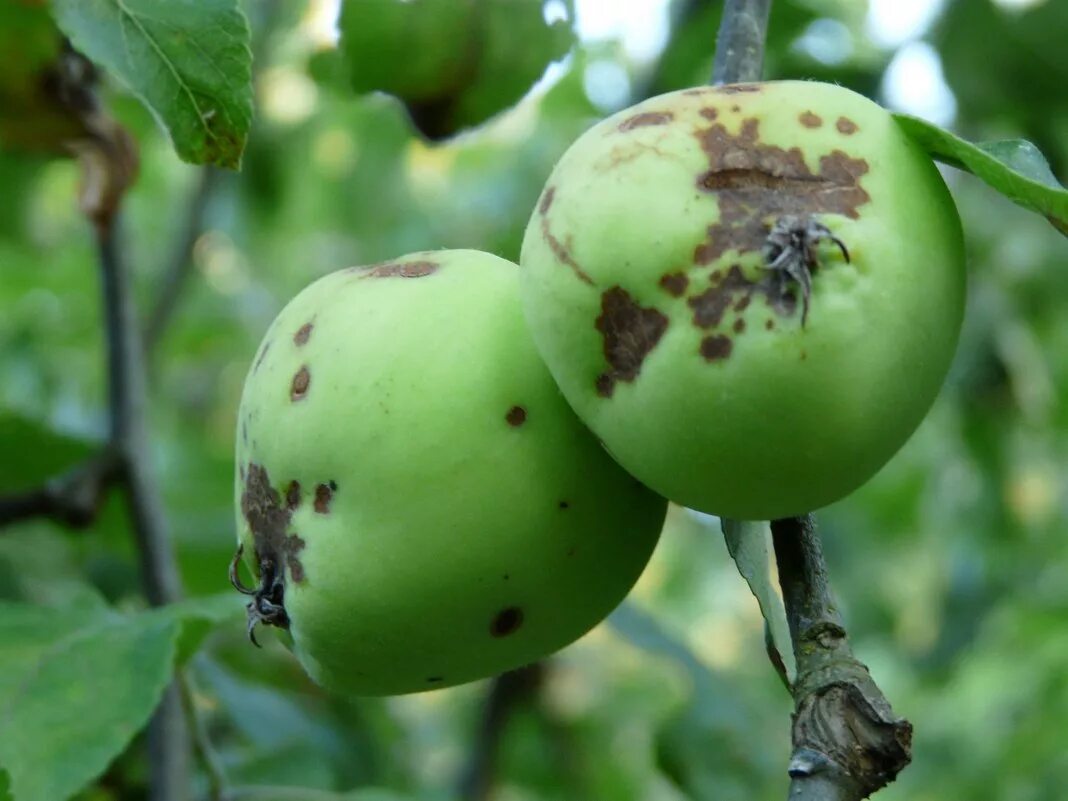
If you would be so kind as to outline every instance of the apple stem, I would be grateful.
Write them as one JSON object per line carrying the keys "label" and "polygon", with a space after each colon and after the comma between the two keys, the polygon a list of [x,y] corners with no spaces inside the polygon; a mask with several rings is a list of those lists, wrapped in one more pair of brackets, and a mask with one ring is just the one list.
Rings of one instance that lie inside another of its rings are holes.
{"label": "apple stem", "polygon": [[761,80],[765,41],[771,4],[771,0],[726,0],[717,40],[711,83],[715,85],[756,81]]}
{"label": "apple stem", "polygon": [[771,522],[773,542],[798,673],[792,689],[795,702],[793,729],[793,753],[789,767],[792,801],[852,801],[866,798],[889,783],[911,761],[911,723],[896,716],[866,667],[854,657],[828,577],[821,541],[812,515]]}

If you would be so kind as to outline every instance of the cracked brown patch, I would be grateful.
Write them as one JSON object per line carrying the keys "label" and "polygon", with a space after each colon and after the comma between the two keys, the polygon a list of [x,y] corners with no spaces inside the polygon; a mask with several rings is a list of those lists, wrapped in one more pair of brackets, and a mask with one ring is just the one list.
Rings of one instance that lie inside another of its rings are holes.
{"label": "cracked brown patch", "polygon": [[839,117],[836,123],[836,127],[839,132],[846,135],[851,135],[859,129],[856,123],[849,119],[844,117]]}
{"label": "cracked brown patch", "polygon": [[524,616],[523,611],[518,607],[513,606],[504,609],[497,613],[492,622],[490,628],[490,632],[492,636],[498,638],[507,636],[513,633],[519,629],[523,622]]}
{"label": "cracked brown patch", "polygon": [[524,407],[516,405],[510,408],[505,417],[506,420],[509,425],[515,427],[521,426],[527,420],[527,413]]}
{"label": "cracked brown patch", "polygon": [[555,194],[555,187],[549,186],[543,193],[539,206],[539,212],[543,215],[547,214],[553,202]]}
{"label": "cracked brown patch", "polygon": [[261,573],[270,566],[285,562],[294,581],[300,582],[304,580],[305,574],[298,555],[306,543],[298,536],[288,532],[294,506],[290,506],[288,496],[284,505],[279,492],[272,485],[266,467],[251,462],[248,468],[241,499],[241,511],[252,533],[256,565]]}
{"label": "cracked brown patch", "polygon": [[303,346],[308,342],[313,328],[313,324],[309,322],[301,326],[294,335],[293,340],[297,346]]}
{"label": "cracked brown patch", "polygon": [[689,284],[689,280],[685,274],[680,272],[663,275],[658,285],[674,297],[680,297],[684,295]]}
{"label": "cracked brown patch", "polygon": [[840,214],[853,219],[859,218],[858,207],[868,202],[870,197],[857,181],[870,169],[866,160],[851,157],[840,149],[820,157],[818,173],[809,169],[799,147],[786,149],[760,143],[758,119],[745,119],[738,134],[730,134],[724,125],[716,123],[696,134],[709,162],[709,169],[697,177],[697,188],[717,196],[719,219],[707,228],[707,241],[695,247],[694,260],[696,264],[710,264],[726,252],[761,252],[771,223],[782,215]]}
{"label": "cracked brown patch", "polygon": [[593,280],[574,259],[569,248],[562,243],[551,233],[547,218],[542,217],[541,224],[542,234],[557,260],[571,269],[580,280],[589,285],[593,286]]}
{"label": "cracked brown patch", "polygon": [[728,358],[732,350],[732,341],[728,336],[718,334],[706,337],[701,341],[700,350],[701,355],[708,361],[714,361]]}
{"label": "cracked brown patch", "polygon": [[822,118],[813,112],[808,110],[799,115],[799,120],[802,125],[808,128],[819,128],[822,124]]}
{"label": "cracked brown patch", "polygon": [[640,372],[643,361],[656,345],[667,328],[669,319],[657,309],[641,307],[623,288],[617,286],[602,293],[601,315],[595,321],[595,327],[603,335],[605,359],[611,368],[597,378],[595,384],[598,395],[610,398],[618,381],[632,382]]}
{"label": "cracked brown patch", "polygon": [[663,112],[644,112],[629,117],[618,126],[619,132],[626,132],[641,127],[664,125],[670,122],[674,119],[673,113],[665,111]]}
{"label": "cracked brown patch", "polygon": [[302,366],[294,376],[292,380],[291,389],[291,401],[297,401],[302,399],[306,396],[310,383],[310,373],[307,366]]}
{"label": "cracked brown patch", "polygon": [[412,262],[396,263],[387,263],[358,268],[362,273],[359,278],[387,278],[391,277],[412,278],[424,277],[432,274],[440,268],[439,263],[428,260],[421,260]]}
{"label": "cracked brown patch", "polygon": [[313,505],[314,511],[319,514],[328,514],[330,511],[330,504],[337,486],[335,482],[331,481],[327,483],[321,483],[317,485]]}

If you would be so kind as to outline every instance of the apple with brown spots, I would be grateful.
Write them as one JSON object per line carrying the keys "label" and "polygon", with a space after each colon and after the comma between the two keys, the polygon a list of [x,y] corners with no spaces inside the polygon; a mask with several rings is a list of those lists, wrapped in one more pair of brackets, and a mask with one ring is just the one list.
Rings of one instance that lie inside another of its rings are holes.
{"label": "apple with brown spots", "polygon": [[840,499],[872,477],[905,442],[927,413],[949,368],[962,321],[965,287],[961,222],[935,164],[901,132],[887,110],[842,87],[812,82],[773,82],[696,88],[652,98],[600,122],[576,141],[553,170],[527,229],[521,254],[523,305],[536,344],[570,404],[629,472],[672,501],[710,513],[742,519],[773,519],[805,513]]}
{"label": "apple with brown spots", "polygon": [[[238,421],[236,493],[239,552],[230,572],[235,586],[249,596],[249,633],[264,623],[289,631],[286,638],[311,676],[327,688],[351,694],[378,695],[430,690],[482,678],[537,660],[577,639],[607,615],[628,592],[654,550],[667,504],[617,466],[567,405],[535,349],[521,313],[517,265],[485,253],[458,250],[417,253],[391,262],[335,272],[313,283],[288,304],[270,327],[246,380]],[[256,580],[249,587],[238,575],[242,552]]]}

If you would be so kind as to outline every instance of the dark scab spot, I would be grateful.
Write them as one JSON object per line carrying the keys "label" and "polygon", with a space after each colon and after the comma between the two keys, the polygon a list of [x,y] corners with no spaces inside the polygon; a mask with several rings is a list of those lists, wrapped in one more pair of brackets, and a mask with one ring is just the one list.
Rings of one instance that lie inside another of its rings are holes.
{"label": "dark scab spot", "polygon": [[784,215],[840,214],[853,219],[859,218],[858,207],[870,201],[870,196],[859,184],[859,179],[869,171],[868,163],[837,150],[821,157],[818,172],[811,171],[799,147],[787,149],[761,143],[759,136],[759,120],[752,118],[743,120],[739,133],[731,134],[723,124],[715,123],[696,134],[708,160],[708,170],[697,177],[697,189],[716,195],[719,217],[708,227],[706,241],[695,248],[694,259],[696,264],[711,264],[726,252],[761,253],[771,222]]}
{"label": "dark scab spot", "polygon": [[693,324],[702,329],[714,328],[719,326],[727,309],[733,304],[736,308],[742,299],[746,299],[756,290],[757,284],[747,279],[738,265],[732,265],[726,277],[700,294],[689,298],[687,302],[693,311]]}
{"label": "dark scab spot", "polygon": [[664,125],[672,121],[674,117],[672,112],[644,112],[632,116],[623,121],[618,127],[619,132],[624,132],[632,130],[639,127]]}
{"label": "dark scab spot", "polygon": [[299,507],[300,501],[300,483],[296,480],[292,480],[287,488],[285,498],[287,510],[293,511]]}
{"label": "dark scab spot", "polygon": [[708,361],[714,361],[724,359],[730,356],[732,348],[732,341],[729,337],[722,335],[713,335],[704,338],[701,343],[700,348],[701,355]]}
{"label": "dark scab spot", "polygon": [[440,676],[431,676],[426,678],[426,682],[431,684],[438,683],[442,682],[444,677]]}
{"label": "dark scab spot", "polygon": [[296,401],[300,400],[306,396],[310,383],[310,374],[307,366],[302,366],[294,376],[292,381],[291,392],[291,400]]}
{"label": "dark scab spot", "polygon": [[543,193],[539,206],[539,212],[543,215],[547,214],[553,202],[555,193],[555,187],[550,186]]}
{"label": "dark scab spot", "polygon": [[574,547],[570,547],[567,552],[567,556],[570,557],[574,556],[576,552],[576,550]]}
{"label": "dark scab spot", "polygon": [[702,117],[709,120],[714,120],[718,118],[718,109],[711,107],[707,107],[705,108],[701,108],[699,112]]}
{"label": "dark scab spot", "polygon": [[669,318],[654,308],[641,307],[623,288],[617,286],[604,292],[602,296],[601,314],[595,322],[596,329],[602,334],[604,355],[610,369],[596,379],[596,390],[601,397],[610,397],[614,391],[615,383],[619,381],[632,382],[639,374],[644,360],[657,344],[668,326]]}
{"label": "dark scab spot", "polygon": [[497,613],[492,622],[490,628],[491,635],[498,638],[507,636],[518,630],[522,624],[524,618],[523,611],[518,607],[513,606],[504,609]]}
{"label": "dark scab spot", "polygon": [[301,326],[294,335],[293,339],[295,344],[299,346],[302,346],[308,342],[313,328],[313,323],[309,322]]}
{"label": "dark scab spot", "polygon": [[775,324],[773,319],[770,318],[765,321],[765,329],[769,331],[775,329]]}
{"label": "dark scab spot", "polygon": [[822,119],[816,114],[811,111],[805,111],[799,116],[799,120],[802,125],[808,128],[819,128],[822,124]]}
{"label": "dark scab spot", "polygon": [[510,426],[517,427],[522,425],[526,421],[527,413],[525,408],[517,405],[510,408],[505,417],[506,421]]}
{"label": "dark scab spot", "polygon": [[329,488],[332,492],[337,490],[338,486],[337,482],[333,480],[331,480],[327,482]]}
{"label": "dark scab spot", "polygon": [[741,107],[740,106],[736,104],[732,104],[730,108],[731,112],[735,113],[739,113],[741,111]]}
{"label": "dark scab spot", "polygon": [[569,502],[565,500],[563,500],[559,502],[558,507],[562,510],[567,510],[569,507]]}
{"label": "dark scab spot", "polygon": [[503,580],[510,580],[510,574],[506,574],[508,573],[502,575]]}
{"label": "dark scab spot", "polygon": [[328,514],[330,510],[329,508],[333,495],[333,491],[336,486],[333,482],[317,484],[314,501],[314,509],[316,513],[323,514]]}
{"label": "dark scab spot", "polygon": [[807,359],[807,351],[803,350],[800,353],[800,360],[803,361]]}
{"label": "dark scab spot", "polygon": [[[284,501],[279,492],[272,484],[266,468],[259,464],[249,463],[241,499],[242,514],[249,526],[253,539],[257,565],[286,564],[294,581],[301,582],[305,576],[303,566],[298,556],[305,544],[302,538],[288,531],[293,511],[299,503],[299,485],[295,480],[289,484]],[[288,621],[281,617],[282,624]]]}
{"label": "dark scab spot", "polygon": [[685,294],[689,282],[687,276],[681,272],[665,274],[660,280],[658,285],[674,297],[680,297]]}
{"label": "dark scab spot", "polygon": [[734,321],[733,328],[734,332],[739,333],[743,333],[746,327],[746,322],[744,318],[739,318]]}
{"label": "dark scab spot", "polygon": [[746,294],[737,301],[734,305],[734,310],[738,312],[744,311],[749,305],[751,301],[751,294]]}
{"label": "dark scab spot", "polygon": [[851,135],[859,129],[856,123],[849,119],[844,117],[839,117],[836,123],[836,127],[839,132],[845,135]]}
{"label": "dark scab spot", "polygon": [[436,262],[428,260],[421,260],[412,262],[392,263],[386,263],[363,268],[360,278],[387,278],[391,277],[412,278],[418,278],[430,275],[437,271],[440,265]]}

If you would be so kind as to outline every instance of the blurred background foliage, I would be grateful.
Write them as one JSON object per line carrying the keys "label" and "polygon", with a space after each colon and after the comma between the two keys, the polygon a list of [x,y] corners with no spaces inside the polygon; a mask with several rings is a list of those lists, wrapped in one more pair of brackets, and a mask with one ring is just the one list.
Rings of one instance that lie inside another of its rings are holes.
{"label": "blurred background foliage", "polygon": [[[441,70],[442,39],[461,35],[470,22],[412,26],[405,52],[387,52],[364,43],[354,61],[336,48],[336,3],[248,0],[256,38],[256,116],[241,174],[216,174],[173,317],[151,354],[151,423],[155,456],[185,583],[191,595],[226,589],[226,566],[233,552],[232,435],[241,386],[259,338],[286,300],[321,274],[419,249],[476,247],[516,260],[526,218],[555,159],[599,117],[649,94],[705,82],[721,4],[693,0],[549,0],[542,11],[554,25],[551,41],[529,42],[547,57],[563,56],[515,107],[458,136],[442,140],[442,130],[484,120],[487,101],[451,82],[413,99],[411,117],[396,98],[353,90],[352,66],[368,47],[379,64],[415,60],[425,75]],[[880,799],[1004,799],[1006,801],[1061,798],[1068,783],[1068,244],[1042,221],[960,173],[946,174],[963,216],[971,272],[967,320],[955,367],[933,411],[913,440],[861,492],[820,514],[829,561],[857,654],[870,668],[897,710],[912,720],[915,762]],[[727,555],[716,521],[674,508],[657,554],[625,607],[548,663],[501,739],[493,799],[781,799],[785,790],[790,703],[765,656],[760,612]],[[969,139],[1024,137],[1039,143],[1062,182],[1068,179],[1068,4],[1062,0],[775,0],[767,53],[767,77],[831,79],[886,104],[951,126]],[[402,698],[345,700],[322,693],[272,637],[262,651],[249,646],[240,625],[215,635],[192,664],[200,704],[215,745],[234,784],[344,791],[380,787],[364,799],[450,799],[472,755],[487,683]],[[84,453],[107,433],[98,278],[90,237],[74,201],[78,177],[75,163],[0,152],[0,481],[5,492],[36,483]],[[43,521],[21,524],[0,536],[0,599],[71,605],[96,592],[120,607],[140,604],[137,568],[121,504],[109,503],[95,527],[75,535]],[[141,143],[142,176],[127,202],[125,220],[141,309],[152,309],[189,201],[204,179],[178,160],[149,113],[113,86],[108,102]],[[508,75],[524,74],[526,38],[500,0],[480,36],[499,39],[492,73],[465,78],[481,92],[519,98]],[[144,798],[143,749],[135,742],[82,801]],[[350,1],[346,14],[380,12],[389,26],[396,0]],[[313,799],[307,790],[261,797]]]}

